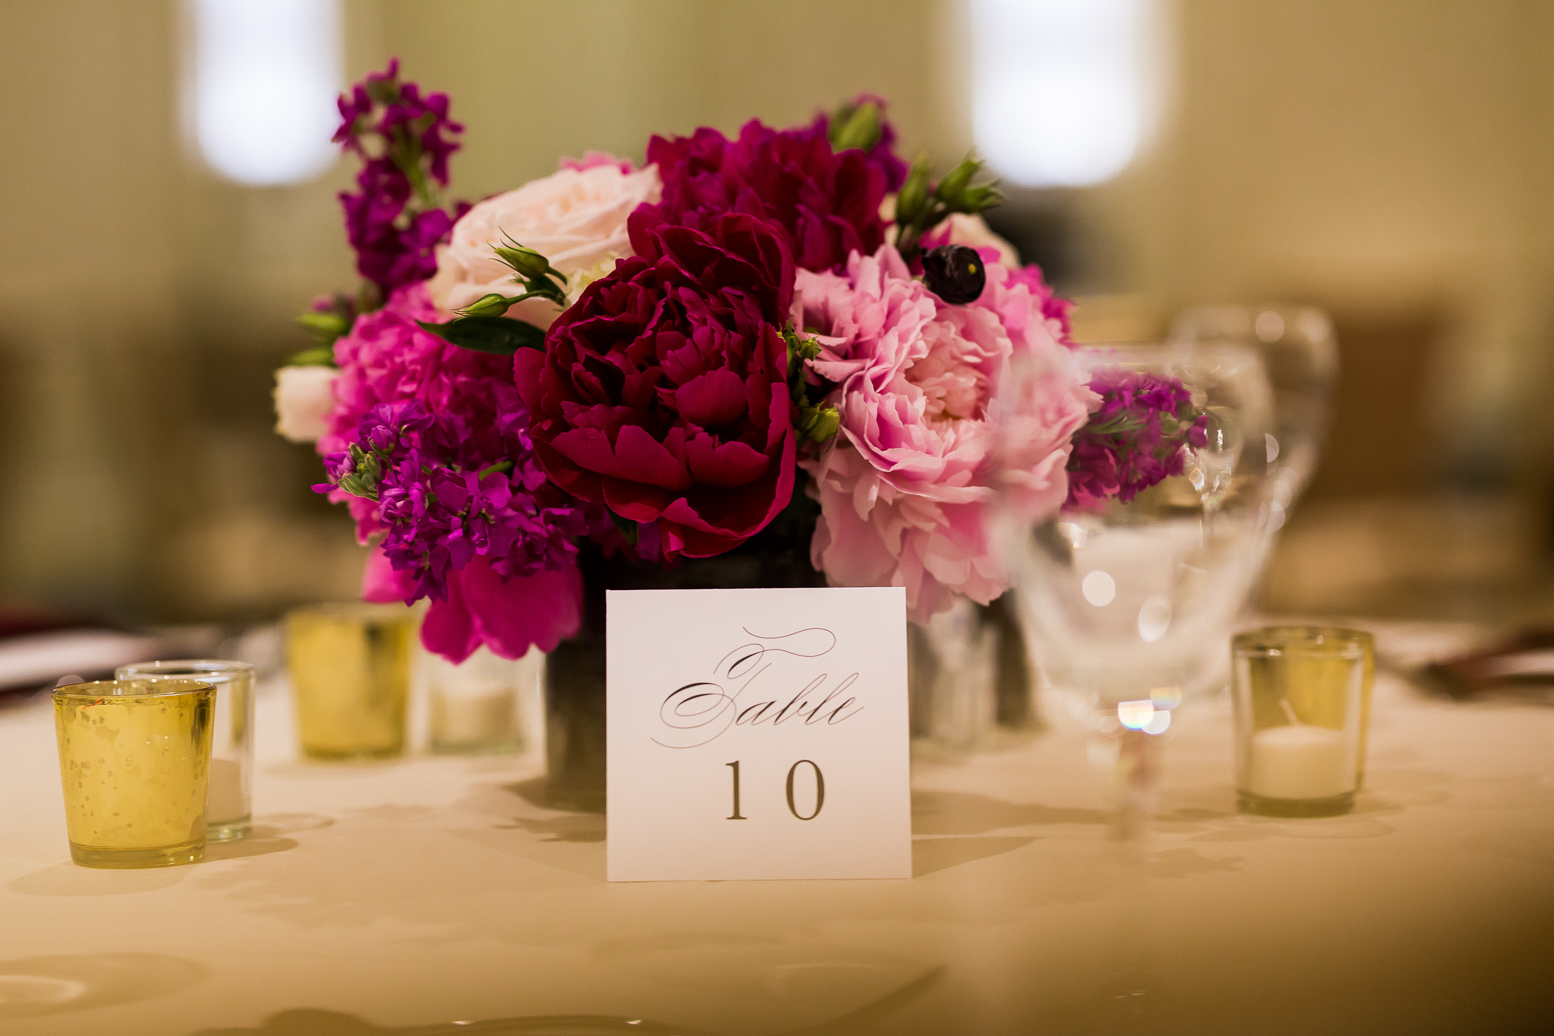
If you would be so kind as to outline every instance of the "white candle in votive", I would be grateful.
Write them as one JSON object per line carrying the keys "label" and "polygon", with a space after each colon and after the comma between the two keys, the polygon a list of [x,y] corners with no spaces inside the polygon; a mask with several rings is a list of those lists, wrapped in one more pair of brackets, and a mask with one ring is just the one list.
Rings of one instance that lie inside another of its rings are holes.
{"label": "white candle in votive", "polygon": [[434,698],[433,737],[437,743],[453,745],[493,743],[509,739],[513,733],[514,696],[512,688],[504,684],[490,684],[450,690],[445,689]]}
{"label": "white candle in votive", "polygon": [[1245,790],[1264,798],[1298,800],[1331,798],[1355,790],[1358,769],[1350,758],[1344,732],[1317,726],[1292,724],[1265,729],[1254,733],[1249,747],[1248,774]]}
{"label": "white candle in votive", "polygon": [[248,812],[243,801],[241,764],[237,761],[213,758],[210,762],[206,811],[207,823],[213,826],[240,818]]}

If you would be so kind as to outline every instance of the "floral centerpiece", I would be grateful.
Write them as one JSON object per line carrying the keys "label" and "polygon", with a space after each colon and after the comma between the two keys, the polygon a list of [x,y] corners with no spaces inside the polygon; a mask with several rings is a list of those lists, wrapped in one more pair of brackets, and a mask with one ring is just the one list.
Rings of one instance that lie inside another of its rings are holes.
{"label": "floral centerpiece", "polygon": [[[986,605],[1007,590],[985,520],[996,497],[1036,515],[1124,498],[1182,468],[1182,446],[1203,430],[1179,384],[1116,377],[1090,384],[1073,355],[1067,303],[980,218],[1000,197],[970,157],[935,181],[926,155],[909,166],[897,156],[884,100],[868,95],[802,126],[778,130],[752,119],[732,139],[713,129],[647,141],[643,163],[592,152],[549,175],[472,205],[442,201],[460,134],[446,97],[400,79],[396,61],[341,96],[338,143],[363,160],[355,190],[340,195],[362,285],[354,294],[320,298],[303,318],[319,342],[277,373],[281,434],[317,443],[327,477],[316,489],[347,505],[370,552],[362,594],[371,601],[431,601],[421,629],[425,647],[458,663],[483,644],[505,658],[553,648],[585,627],[592,590],[640,571],[686,572],[715,558],[799,558],[809,579],[842,586],[900,585],[919,624],[963,596]],[[1016,362],[1038,373],[1011,399],[1005,374]]]}

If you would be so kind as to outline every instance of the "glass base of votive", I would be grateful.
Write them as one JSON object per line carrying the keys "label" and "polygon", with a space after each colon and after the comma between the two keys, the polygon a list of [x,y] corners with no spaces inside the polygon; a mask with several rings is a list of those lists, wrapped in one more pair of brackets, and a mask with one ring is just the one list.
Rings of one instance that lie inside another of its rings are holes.
{"label": "glass base of votive", "polygon": [[307,761],[330,763],[367,763],[388,761],[400,758],[403,754],[403,745],[396,745],[390,748],[350,749],[342,750],[307,748],[302,748],[302,755]]}
{"label": "glass base of votive", "polygon": [[1242,812],[1271,817],[1292,818],[1324,817],[1341,815],[1351,811],[1355,802],[1355,792],[1348,792],[1335,796],[1317,799],[1284,799],[1264,797],[1241,789],[1238,793],[1238,809]]}
{"label": "glass base of votive", "polygon": [[516,737],[492,741],[454,742],[433,740],[428,743],[429,752],[441,755],[461,755],[466,756],[512,754],[520,752],[523,747],[522,739]]}
{"label": "glass base of votive", "polygon": [[163,867],[194,863],[202,860],[205,850],[205,842],[199,842],[152,849],[117,849],[86,846],[71,842],[70,847],[72,859],[76,864],[87,867],[107,869],[130,869]]}
{"label": "glass base of votive", "polygon": [[237,840],[248,837],[251,830],[251,819],[249,815],[219,823],[211,823],[207,830],[207,842],[224,842]]}

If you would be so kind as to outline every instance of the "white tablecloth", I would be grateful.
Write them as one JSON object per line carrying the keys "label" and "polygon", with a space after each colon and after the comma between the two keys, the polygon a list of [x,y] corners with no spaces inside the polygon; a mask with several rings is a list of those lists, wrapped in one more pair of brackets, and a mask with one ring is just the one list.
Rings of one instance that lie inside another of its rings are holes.
{"label": "white tablecloth", "polygon": [[[1166,746],[1164,789],[1142,872],[1122,865],[1109,836],[1102,782],[1086,763],[1086,741],[1055,696],[1045,698],[1046,732],[966,759],[915,763],[913,880],[606,884],[603,817],[552,812],[537,803],[539,758],[414,758],[377,766],[313,766],[294,760],[286,696],[275,688],[260,698],[255,838],[210,849],[203,864],[153,871],[92,871],[69,863],[51,716],[43,701],[0,712],[0,1030],[10,1035],[360,1034],[390,1032],[749,1034],[1182,1032],[1187,1033],[1487,1033],[1554,1030],[1554,708],[1431,701],[1385,673],[1378,682],[1367,790],[1351,816],[1312,820],[1253,819],[1233,810],[1228,704],[1203,702],[1180,710]],[[1108,993],[1142,982],[1146,995],[1119,1003]]]}

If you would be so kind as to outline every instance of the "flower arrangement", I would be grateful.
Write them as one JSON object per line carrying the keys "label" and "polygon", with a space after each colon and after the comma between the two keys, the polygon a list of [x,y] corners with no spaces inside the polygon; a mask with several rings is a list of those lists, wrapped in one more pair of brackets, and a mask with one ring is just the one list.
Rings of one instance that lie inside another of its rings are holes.
{"label": "flower arrangement", "polygon": [[[362,590],[369,601],[432,600],[421,631],[426,648],[459,662],[483,644],[509,658],[575,635],[584,615],[584,555],[662,569],[793,542],[831,585],[903,585],[913,621],[923,622],[962,595],[986,605],[1007,589],[987,531],[988,509],[1000,494],[1035,517],[1131,496],[1182,468],[1182,445],[1201,441],[1203,424],[1179,383],[1143,376],[1086,378],[1073,354],[1068,306],[978,215],[1000,200],[971,157],[934,182],[927,157],[904,164],[882,99],[866,95],[803,126],[778,130],[752,119],[732,138],[705,127],[686,137],[651,137],[642,164],[592,152],[545,177],[472,205],[442,203],[462,126],[449,118],[449,98],[401,80],[396,61],[341,96],[338,143],[364,160],[355,190],[340,195],[362,285],[355,295],[320,298],[302,319],[318,342],[277,373],[278,430],[291,439],[316,441],[328,480],[314,488],[347,504],[370,554]],[[1011,365],[1039,373],[1009,395]]]}

